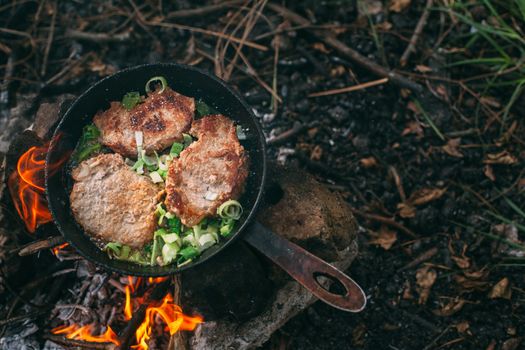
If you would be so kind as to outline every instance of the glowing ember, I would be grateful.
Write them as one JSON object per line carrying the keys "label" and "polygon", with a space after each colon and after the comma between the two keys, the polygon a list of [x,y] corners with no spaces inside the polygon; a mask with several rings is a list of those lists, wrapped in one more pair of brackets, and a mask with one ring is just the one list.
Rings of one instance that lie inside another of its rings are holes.
{"label": "glowing ember", "polygon": [[117,336],[112,329],[108,325],[106,332],[100,335],[93,335],[93,324],[80,327],[74,324],[69,326],[60,326],[53,329],[50,331],[54,334],[65,334],[65,337],[69,339],[81,340],[89,342],[104,343],[112,343],[116,345],[120,345],[120,343]]}
{"label": "glowing ember", "polygon": [[56,256],[58,256],[61,250],[70,245],[68,243],[64,243],[60,245],[53,248],[52,249],[53,254]]}
{"label": "glowing ember", "polygon": [[[10,175],[8,181],[9,190],[16,209],[19,215],[23,220],[28,231],[33,233],[38,226],[51,221],[52,217],[47,205],[44,193],[45,169],[45,158],[47,153],[48,145],[38,147],[34,145],[20,157],[17,163],[17,170]],[[66,154],[61,161],[51,166],[50,171],[57,170],[67,158]]]}
{"label": "glowing ember", "polygon": [[174,304],[172,295],[169,292],[164,298],[160,306],[149,306],[146,310],[145,318],[143,322],[139,327],[136,332],[137,345],[131,347],[132,349],[143,350],[148,350],[148,341],[151,337],[152,327],[155,323],[156,317],[160,318],[166,324],[171,336],[180,330],[184,330],[193,331],[197,325],[203,322],[203,319],[199,316],[192,317],[183,314],[182,310],[179,305]]}

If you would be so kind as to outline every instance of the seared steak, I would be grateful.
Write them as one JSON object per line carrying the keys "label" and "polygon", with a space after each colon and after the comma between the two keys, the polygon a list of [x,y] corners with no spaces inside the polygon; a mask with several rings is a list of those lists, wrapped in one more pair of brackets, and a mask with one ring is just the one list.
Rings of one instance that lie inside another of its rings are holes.
{"label": "seared steak", "polygon": [[139,248],[152,239],[156,224],[156,220],[154,212],[158,201],[159,188],[146,177],[139,175],[124,163],[123,157],[117,154],[102,154],[85,161],[78,165],[72,172],[72,176],[75,181],[70,197],[72,211],[77,221],[84,229],[88,233],[107,242],[116,242]]}
{"label": "seared steak", "polygon": [[130,110],[125,109],[120,102],[112,102],[109,109],[96,114],[93,121],[101,132],[101,142],[116,152],[128,157],[135,157],[137,153],[135,137],[135,132],[140,130],[143,134],[143,147],[147,152],[160,151],[170,146],[173,142],[183,140],[182,134],[189,130],[193,119],[195,104],[194,99],[180,94],[167,87],[162,93],[153,92],[141,103]]}
{"label": "seared steak", "polygon": [[193,122],[190,133],[199,139],[181,152],[180,157],[174,160],[169,167],[166,183],[166,207],[177,215],[185,226],[194,226],[206,217],[214,216],[218,207],[227,200],[239,198],[248,174],[248,161],[244,149],[237,138],[235,124],[228,118],[222,115],[209,115]]}

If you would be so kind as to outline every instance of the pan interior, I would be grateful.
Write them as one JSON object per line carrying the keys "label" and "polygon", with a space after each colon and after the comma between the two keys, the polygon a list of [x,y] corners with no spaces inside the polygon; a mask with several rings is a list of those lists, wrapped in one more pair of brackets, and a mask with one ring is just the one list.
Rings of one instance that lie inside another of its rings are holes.
{"label": "pan interior", "polygon": [[[66,239],[82,256],[95,263],[117,272],[131,275],[158,276],[176,273],[206,261],[234,240],[249,222],[261,198],[265,174],[265,153],[264,138],[259,125],[250,108],[237,93],[232,90],[221,80],[195,68],[176,64],[153,64],[134,67],[121,71],[98,82],[90,88],[76,100],[65,114],[58,126],[52,139],[46,161],[46,185],[49,207],[59,230]],[[242,143],[248,154],[250,161],[250,170],[244,193],[240,201],[245,209],[243,216],[230,236],[207,250],[194,262],[179,268],[175,265],[159,266],[143,266],[124,261],[111,259],[95,245],[74,218],[71,212],[69,198],[69,190],[71,182],[69,173],[64,166],[60,171],[49,173],[47,164],[55,164],[74,149],[82,133],[82,128],[91,122],[97,111],[107,109],[111,101],[120,101],[125,93],[132,91],[139,91],[144,94],[144,85],[152,76],[164,76],[172,89],[182,94],[202,100],[243,127],[247,137]]]}

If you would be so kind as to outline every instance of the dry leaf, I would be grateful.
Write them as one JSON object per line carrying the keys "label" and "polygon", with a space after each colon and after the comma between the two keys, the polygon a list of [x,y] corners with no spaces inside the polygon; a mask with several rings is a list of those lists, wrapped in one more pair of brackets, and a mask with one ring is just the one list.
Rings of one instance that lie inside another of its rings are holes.
{"label": "dry leaf", "polygon": [[389,7],[390,10],[394,12],[398,12],[398,13],[402,11],[410,5],[411,1],[412,0],[391,0]]}
{"label": "dry leaf", "polygon": [[411,111],[415,114],[417,115],[420,114],[420,110],[417,106],[413,101],[410,101],[407,105],[407,109]]}
{"label": "dry leaf", "polygon": [[[516,226],[512,224],[501,224],[492,226],[492,231],[497,235],[502,237],[506,240],[510,242],[525,246],[524,242],[519,239],[518,230]],[[519,258],[525,257],[525,250],[514,247],[509,245],[504,242],[499,240],[495,240],[492,245],[492,251],[497,255],[506,255]]]}
{"label": "dry leaf", "polygon": [[468,330],[470,326],[468,321],[464,321],[455,325],[456,328],[459,333],[464,333]]}
{"label": "dry leaf", "polygon": [[462,269],[468,269],[470,266],[470,259],[466,256],[466,252],[468,248],[468,244],[463,244],[463,246],[462,251],[460,256],[458,256],[452,246],[452,241],[449,241],[448,246],[449,251],[451,255],[451,259],[456,263],[456,265]]}
{"label": "dry leaf", "polygon": [[437,86],[436,91],[436,92],[448,101],[449,99],[449,95],[447,89],[444,85],[441,84]]}
{"label": "dry leaf", "polygon": [[445,317],[450,316],[456,313],[462,309],[466,302],[464,299],[460,299],[457,298],[453,299],[442,308],[438,310],[433,310],[434,315]]}
{"label": "dry leaf", "polygon": [[494,182],[496,179],[495,175],[494,174],[492,166],[488,164],[487,163],[484,167],[484,175],[492,181]]}
{"label": "dry leaf", "polygon": [[409,280],[405,281],[402,296],[403,299],[408,300],[413,299],[413,296],[411,292],[411,286]]}
{"label": "dry leaf", "polygon": [[510,299],[512,294],[512,290],[510,288],[510,284],[509,279],[506,277],[501,280],[495,285],[493,287],[488,296],[488,297],[492,299],[501,298],[506,299]]}
{"label": "dry leaf", "polygon": [[329,51],[324,44],[320,42],[317,42],[313,44],[313,49],[314,49],[323,53],[326,54],[330,53],[330,49]]}
{"label": "dry leaf", "polygon": [[487,289],[487,286],[488,282],[473,280],[466,277],[462,275],[457,275],[453,278],[460,287],[461,287],[464,292],[470,292],[476,290],[480,290],[482,291]]}
{"label": "dry leaf", "polygon": [[312,151],[310,155],[310,159],[315,161],[319,161],[321,158],[323,153],[323,149],[318,145],[316,145]]}
{"label": "dry leaf", "polygon": [[399,209],[399,215],[403,218],[411,218],[415,217],[416,213],[416,208],[413,206],[407,203],[400,203],[397,206],[398,211]]}
{"label": "dry leaf", "polygon": [[372,155],[371,157],[363,158],[360,161],[362,167],[365,168],[369,168],[373,167],[377,165],[377,161]]}
{"label": "dry leaf", "polygon": [[341,76],[346,73],[346,69],[345,67],[341,65],[338,65],[336,66],[330,70],[330,76],[333,77],[337,77]]}
{"label": "dry leaf", "polygon": [[499,164],[510,165],[514,164],[518,162],[517,158],[510,154],[508,151],[504,150],[504,151],[494,154],[488,154],[487,153],[486,158],[483,162],[485,164]]}
{"label": "dry leaf", "polygon": [[418,71],[422,73],[431,72],[432,70],[433,69],[429,67],[424,65],[416,65],[416,71]]}
{"label": "dry leaf", "polygon": [[438,199],[446,192],[447,188],[440,189],[438,188],[424,188],[412,193],[410,197],[408,198],[407,202],[414,206],[422,205],[434,200]]}
{"label": "dry leaf", "polygon": [[409,134],[415,134],[420,138],[424,137],[424,132],[421,123],[417,121],[412,121],[408,123],[407,124],[407,125],[404,130],[403,129],[401,136],[405,136]]}
{"label": "dry leaf", "polygon": [[419,299],[418,302],[420,304],[425,304],[428,299],[430,292],[430,290],[437,278],[437,274],[435,270],[431,269],[427,266],[425,266],[417,270],[416,275],[416,282],[418,286]]}
{"label": "dry leaf", "polygon": [[377,236],[377,237],[370,241],[368,242],[371,244],[375,244],[381,246],[384,250],[389,250],[397,240],[397,233],[394,231],[390,230],[387,226],[383,225],[382,225]]}
{"label": "dry leaf", "polygon": [[462,158],[463,158],[463,154],[460,152],[458,148],[461,142],[461,138],[453,138],[455,139],[451,139],[445,144],[447,145],[442,146],[442,150],[449,155],[453,157]]}
{"label": "dry leaf", "polygon": [[375,25],[376,29],[384,31],[389,31],[393,26],[390,22],[386,21]]}

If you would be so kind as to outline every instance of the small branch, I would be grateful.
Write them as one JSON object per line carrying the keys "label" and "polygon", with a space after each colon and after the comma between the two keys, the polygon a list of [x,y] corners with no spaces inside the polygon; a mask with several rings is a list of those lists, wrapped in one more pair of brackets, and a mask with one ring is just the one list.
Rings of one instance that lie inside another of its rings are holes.
{"label": "small branch", "polygon": [[227,1],[216,4],[205,6],[200,7],[192,9],[185,9],[172,12],[167,14],[166,17],[168,19],[175,19],[173,18],[179,19],[184,18],[197,17],[207,15],[211,13],[235,6],[242,3],[242,0],[234,0],[232,1]]}
{"label": "small branch", "polygon": [[18,256],[25,256],[29,255],[34,254],[42,250],[52,248],[65,242],[64,236],[54,236],[48,238],[32,242],[20,248],[18,252]]}
{"label": "small branch", "polygon": [[117,34],[99,33],[93,33],[80,31],[72,29],[68,29],[65,33],[65,37],[72,39],[83,40],[95,42],[100,43],[119,42],[123,42],[128,41],[131,37],[131,30],[126,31],[122,33]]}
{"label": "small branch", "polygon": [[271,138],[267,140],[267,144],[273,146],[279,145],[285,142],[302,132],[306,129],[306,125],[303,124],[299,122],[295,122],[292,128],[289,129],[276,136]]}
{"label": "small branch", "polygon": [[51,20],[51,26],[47,40],[46,46],[45,48],[43,61],[41,69],[41,76],[44,77],[47,69],[48,60],[51,46],[53,41],[56,24],[57,5],[56,1],[53,5],[53,12]]}
{"label": "small branch", "polygon": [[312,93],[307,96],[309,97],[315,97],[332,95],[360,90],[379,85],[383,84],[388,82],[389,78],[384,78],[376,80],[356,85],[343,88],[329,90],[317,92]]}
{"label": "small branch", "polygon": [[413,33],[408,45],[401,57],[400,62],[401,66],[405,66],[411,54],[411,53],[415,51],[415,47],[422,32],[427,22],[428,17],[430,13],[430,8],[433,4],[433,0],[427,0],[426,5]]}
{"label": "small branch", "polygon": [[370,220],[380,222],[398,229],[413,238],[417,238],[418,236],[413,232],[407,228],[403,225],[397,222],[393,219],[391,218],[378,215],[375,214],[365,213],[356,209],[350,209],[357,215],[363,217]]}
{"label": "small branch", "polygon": [[171,281],[167,280],[165,282],[155,285],[151,292],[145,299],[146,299],[133,314],[131,319],[126,327],[119,337],[120,345],[119,350],[128,350],[133,340],[133,336],[138,328],[144,320],[147,308],[150,304],[154,302],[159,301],[165,296]]}
{"label": "small branch", "polygon": [[411,268],[416,266],[425,261],[428,260],[438,253],[438,247],[434,247],[421,254],[409,263],[397,270],[397,272],[400,272]]}
{"label": "small branch", "polygon": [[45,308],[34,312],[23,315],[11,317],[4,320],[0,320],[0,326],[8,325],[9,324],[24,321],[28,319],[32,319],[44,314],[48,312],[50,308]]}
{"label": "small branch", "polygon": [[[356,51],[349,47],[330,33],[326,31],[313,28],[309,28],[308,31],[329,46],[338,51],[343,55],[375,74],[382,77],[388,78],[394,83],[400,86],[414,91],[419,93],[424,90],[423,86],[408,79],[396,72],[389,70],[370,60]],[[274,3],[270,3],[266,6],[297,25],[308,27],[312,26],[311,25],[310,21],[290,10]]]}
{"label": "small branch", "polygon": [[54,335],[44,335],[43,337],[55,343],[66,346],[68,348],[83,348],[93,350],[116,350],[116,345],[112,343],[102,343],[88,342],[80,340],[68,339],[62,336]]}
{"label": "small branch", "polygon": [[[188,347],[186,342],[186,338],[184,332],[178,331],[170,337],[170,340],[168,346],[168,350],[186,350]],[[173,295],[174,299],[174,303],[181,306],[182,287],[181,276],[176,274],[173,278],[174,284],[174,290]]]}

